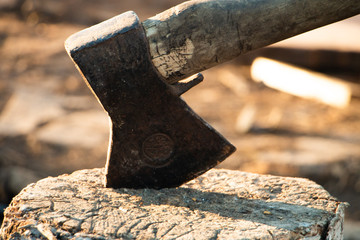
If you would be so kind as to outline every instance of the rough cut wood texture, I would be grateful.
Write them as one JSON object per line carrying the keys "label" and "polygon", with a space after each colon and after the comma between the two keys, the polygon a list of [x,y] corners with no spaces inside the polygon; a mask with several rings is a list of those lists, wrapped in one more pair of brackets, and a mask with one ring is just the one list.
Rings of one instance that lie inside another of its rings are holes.
{"label": "rough cut wood texture", "polygon": [[251,50],[257,49],[304,32],[356,15],[360,13],[360,5],[358,0],[324,0],[320,1],[306,0],[228,0],[224,1],[214,0],[199,0],[195,1],[188,1],[155,16],[143,22],[150,48],[150,52],[154,65],[168,82],[172,83],[203,70],[232,59]]}
{"label": "rough cut wood texture", "polygon": [[145,189],[141,190],[104,188],[102,181],[104,177],[103,169],[80,170],[70,175],[64,175],[54,178],[47,178],[30,185],[15,197],[5,213],[5,217],[0,233],[3,238],[18,238],[67,239],[75,237],[79,239],[111,239],[115,238],[130,239],[136,238],[141,239],[333,239],[340,239],[342,234],[344,204],[331,197],[322,187],[306,179],[279,177],[224,170],[212,170],[200,177],[178,188],[157,190]]}

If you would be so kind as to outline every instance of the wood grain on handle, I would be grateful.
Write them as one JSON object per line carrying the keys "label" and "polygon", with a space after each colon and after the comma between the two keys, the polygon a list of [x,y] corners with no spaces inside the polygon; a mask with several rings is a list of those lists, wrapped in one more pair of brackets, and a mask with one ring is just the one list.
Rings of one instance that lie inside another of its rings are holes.
{"label": "wood grain on handle", "polygon": [[269,45],[282,40],[325,25],[351,17],[360,13],[360,5],[359,0],[239,0],[195,0],[183,3],[144,21],[143,25],[149,42],[151,58],[155,66],[168,83],[174,83],[193,74],[232,59],[243,53]]}

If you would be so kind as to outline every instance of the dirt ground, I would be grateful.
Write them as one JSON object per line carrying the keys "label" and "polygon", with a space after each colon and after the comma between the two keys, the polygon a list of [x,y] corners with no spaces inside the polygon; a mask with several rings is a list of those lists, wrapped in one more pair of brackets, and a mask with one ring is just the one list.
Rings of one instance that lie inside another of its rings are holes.
{"label": "dirt ground", "polygon": [[[0,3],[0,202],[4,208],[13,195],[28,183],[49,175],[54,176],[80,169],[104,166],[107,148],[108,129],[106,116],[81,78],[65,51],[63,44],[66,38],[77,31],[128,10],[134,10],[142,20],[181,2],[160,0],[106,1],[90,0],[84,1],[55,1],[8,0]],[[252,60],[257,56],[265,56],[282,59],[336,76],[340,76],[356,85],[360,83],[360,52],[325,51],[304,49],[300,50],[281,48],[273,48],[253,52],[228,63],[203,72],[206,80],[183,96],[186,102],[201,116],[233,143],[239,150],[218,167],[259,173],[310,178],[320,184],[339,199],[351,203],[346,218],[360,222],[360,123],[360,98],[354,96],[346,108],[336,108],[317,102],[303,99],[271,89],[252,80],[249,71]]]}

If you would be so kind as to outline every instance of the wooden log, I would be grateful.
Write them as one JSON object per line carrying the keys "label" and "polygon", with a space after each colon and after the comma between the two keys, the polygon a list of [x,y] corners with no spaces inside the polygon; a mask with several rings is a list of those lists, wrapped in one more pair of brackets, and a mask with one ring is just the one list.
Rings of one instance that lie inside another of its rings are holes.
{"label": "wooden log", "polygon": [[195,73],[232,59],[239,55],[319,27],[356,15],[360,13],[360,5],[357,0],[324,0],[320,1],[306,0],[274,0],[270,1],[258,0],[229,0],[225,1],[213,0],[197,0],[183,3],[144,21],[143,25],[149,42],[151,57],[155,66],[168,83],[176,82]]}
{"label": "wooden log", "polygon": [[349,84],[345,81],[328,75],[302,68],[282,62],[266,58],[259,58],[255,59],[251,67],[251,77],[256,81],[261,82],[270,87],[296,96],[319,101],[334,107],[343,108],[347,107],[349,105],[351,98],[351,89]]}
{"label": "wooden log", "polygon": [[0,230],[0,236],[4,239],[111,239],[119,238],[124,239],[341,239],[345,204],[339,202],[320,186],[306,179],[280,177],[247,173],[236,171],[214,169],[178,188],[157,190],[147,189],[115,189],[103,187],[104,169],[80,170],[72,174],[47,178],[29,186],[13,199],[11,205],[6,209],[4,222]]}

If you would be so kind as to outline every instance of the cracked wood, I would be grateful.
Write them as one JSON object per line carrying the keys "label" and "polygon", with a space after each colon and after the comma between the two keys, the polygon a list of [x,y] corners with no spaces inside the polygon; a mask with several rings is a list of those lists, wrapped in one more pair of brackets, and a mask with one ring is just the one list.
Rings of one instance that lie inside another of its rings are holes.
{"label": "cracked wood", "polygon": [[30,185],[14,198],[10,206],[6,209],[4,222],[0,231],[0,238],[43,239],[71,239],[75,238],[106,239],[253,239],[326,239],[341,239],[342,232],[344,204],[339,202],[320,186],[311,181],[304,179],[269,176],[226,170],[211,170],[200,177],[178,188],[156,190],[148,189],[112,189],[103,187],[104,169],[80,170],[70,175],[64,175],[54,178],[50,177]]}
{"label": "cracked wood", "polygon": [[196,73],[234,58],[251,50],[257,49],[316,28],[356,15],[360,13],[360,5],[358,0],[324,0],[320,1],[306,0],[228,0],[224,1],[214,0],[197,0],[185,2],[153,17],[143,22],[150,48],[150,53],[155,66],[168,83],[174,83]]}

